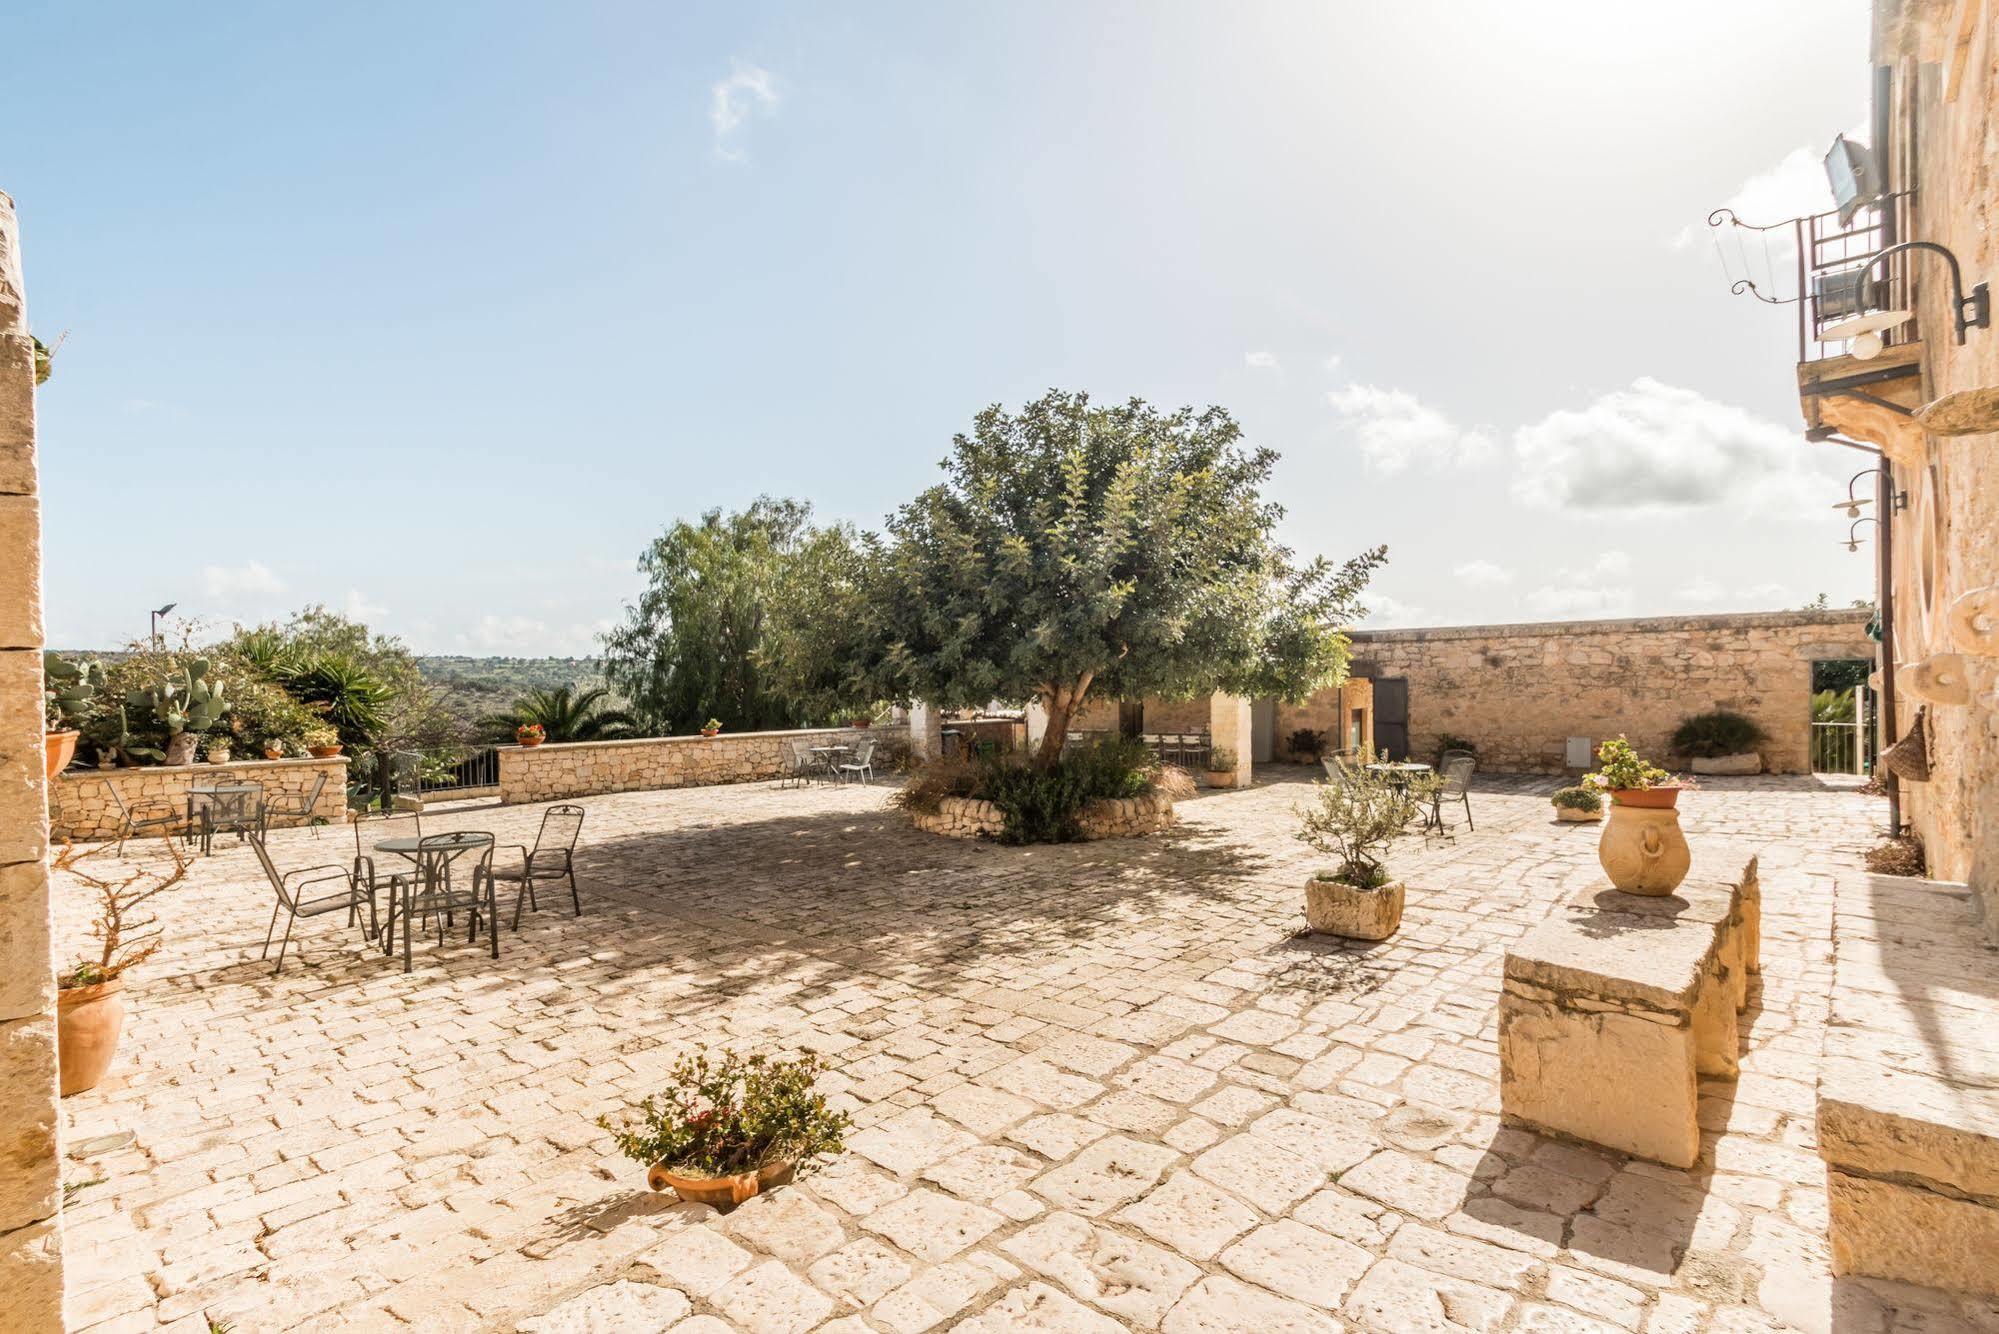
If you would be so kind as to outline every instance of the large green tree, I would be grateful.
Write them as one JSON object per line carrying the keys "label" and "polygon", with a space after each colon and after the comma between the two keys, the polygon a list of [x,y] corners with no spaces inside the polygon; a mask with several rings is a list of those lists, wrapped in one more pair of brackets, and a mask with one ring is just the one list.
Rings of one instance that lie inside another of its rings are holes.
{"label": "large green tree", "polygon": [[740,513],[706,512],[698,523],[677,522],[651,543],[638,564],[647,584],[635,605],[628,606],[624,623],[605,636],[605,674],[649,730],[695,729],[712,715],[733,731],[791,727],[809,721],[800,699],[773,691],[762,650],[767,617],[810,532],[810,506],[794,500],[761,497]]}
{"label": "large green tree", "polygon": [[1050,719],[1039,762],[1056,761],[1070,720],[1089,696],[1183,698],[1214,691],[1298,700],[1342,678],[1349,658],[1344,628],[1361,614],[1360,594],[1387,550],[1375,547],[1337,566],[1322,558],[1299,563],[1274,534],[1282,509],[1261,495],[1277,456],[1243,446],[1238,424],[1221,408],[1163,412],[1137,399],[1110,408],[1093,405],[1085,394],[1055,391],[1013,413],[990,406],[954,441],[944,481],[893,514],[883,537],[820,533],[805,548],[813,578],[788,583],[769,657],[787,691],[808,697],[921,700],[951,709],[999,701],[1040,701]]}

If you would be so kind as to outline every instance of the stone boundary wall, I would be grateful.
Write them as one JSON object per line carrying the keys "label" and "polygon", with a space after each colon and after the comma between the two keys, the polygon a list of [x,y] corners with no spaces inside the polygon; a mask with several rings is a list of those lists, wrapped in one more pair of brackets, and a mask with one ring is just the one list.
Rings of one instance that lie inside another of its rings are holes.
{"label": "stone boundary wall", "polygon": [[334,757],[169,766],[70,770],[58,776],[50,791],[51,837],[78,842],[116,838],[121,822],[107,785],[115,785],[129,807],[163,800],[184,811],[189,788],[197,784],[261,783],[267,795],[307,793],[318,775],[325,774],[327,780],[312,814],[331,823],[343,823],[346,813],[347,757]]}
{"label": "stone boundary wall", "polygon": [[717,737],[687,736],[579,743],[548,743],[534,747],[499,747],[500,799],[504,804],[521,804],[608,793],[764,781],[782,777],[788,770],[789,741],[802,739],[811,744],[854,744],[869,736],[877,742],[875,761],[877,774],[891,767],[910,747],[906,724],[865,728],[832,728],[721,734]]}
{"label": "stone boundary wall", "polygon": [[[1078,820],[1087,841],[1147,835],[1169,828],[1177,822],[1172,799],[1164,793],[1152,792],[1130,799],[1097,799],[1086,804]],[[912,812],[913,823],[921,831],[957,838],[997,837],[1005,825],[999,807],[981,798],[947,797],[941,800],[938,812]]]}
{"label": "stone boundary wall", "polygon": [[1768,771],[1791,773],[1809,771],[1811,663],[1821,659],[1874,659],[1876,646],[1865,634],[1869,611],[1781,612],[1354,632],[1352,636],[1356,676],[1407,679],[1411,755],[1428,759],[1445,733],[1475,742],[1482,771],[1561,773],[1568,736],[1587,736],[1593,745],[1622,732],[1645,756],[1683,770],[1687,760],[1669,754],[1669,736],[1685,718],[1720,708],[1756,719],[1770,736],[1760,750]]}

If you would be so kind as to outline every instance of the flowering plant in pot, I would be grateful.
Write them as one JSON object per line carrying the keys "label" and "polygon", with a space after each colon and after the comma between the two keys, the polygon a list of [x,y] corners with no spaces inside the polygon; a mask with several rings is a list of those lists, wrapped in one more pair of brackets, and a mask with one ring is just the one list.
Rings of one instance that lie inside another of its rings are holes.
{"label": "flowering plant in pot", "polygon": [[705,737],[713,737],[719,734],[724,726],[719,719],[711,717],[702,727],[701,734]]}
{"label": "flowering plant in pot", "polygon": [[517,743],[525,747],[539,746],[546,740],[546,730],[540,723],[525,723],[516,728],[515,735]]}
{"label": "flowering plant in pot", "polygon": [[1690,869],[1691,856],[1676,810],[1679,793],[1694,786],[1692,779],[1678,778],[1644,760],[1622,735],[1604,742],[1598,751],[1599,769],[1583,778],[1586,786],[1610,793],[1612,804],[1599,844],[1599,861],[1615,888],[1629,893],[1651,896],[1667,895],[1677,888]]}
{"label": "flowering plant in pot", "polygon": [[303,729],[302,740],[309,754],[316,758],[329,758],[340,755],[342,747],[338,733],[331,725],[316,724]]}
{"label": "flowering plant in pot", "polygon": [[234,739],[229,733],[225,733],[207,739],[204,746],[204,757],[211,764],[227,764],[232,756]]}
{"label": "flowering plant in pot", "polygon": [[1643,759],[1621,734],[1602,743],[1597,754],[1599,769],[1584,776],[1585,785],[1610,794],[1614,805],[1650,808],[1671,808],[1676,806],[1679,792],[1696,786],[1694,779],[1675,776]]}
{"label": "flowering plant in pot", "polygon": [[614,1123],[608,1116],[596,1123],[611,1134],[623,1155],[646,1166],[648,1187],[655,1190],[673,1189],[682,1199],[725,1206],[737,1204],[813,1165],[815,1158],[840,1152],[852,1123],[848,1115],[831,1107],[812,1085],[825,1068],[818,1056],[785,1061],[758,1054],[745,1057],[728,1048],[712,1060],[705,1048],[676,1060],[666,1088],[642,1100],[633,1116]]}
{"label": "flowering plant in pot", "polygon": [[67,843],[53,861],[53,869],[73,875],[93,893],[97,905],[90,934],[99,944],[93,956],[82,958],[57,976],[58,1061],[61,1096],[89,1090],[102,1080],[114,1057],[124,1021],[123,974],[152,955],[162,944],[156,918],[143,914],[144,905],[153,897],[182,881],[187,868],[170,834],[162,840],[172,861],[170,870],[142,864],[118,879],[86,869],[82,863],[113,845],[104,843],[82,853]]}
{"label": "flowering plant in pot", "polygon": [[1419,814],[1440,783],[1433,775],[1398,782],[1361,768],[1336,781],[1318,782],[1316,805],[1302,811],[1302,824],[1295,837],[1338,861],[1334,869],[1316,872],[1306,883],[1306,917],[1311,931],[1362,940],[1385,940],[1399,927],[1405,898],[1405,885],[1393,881],[1384,864],[1390,844]]}

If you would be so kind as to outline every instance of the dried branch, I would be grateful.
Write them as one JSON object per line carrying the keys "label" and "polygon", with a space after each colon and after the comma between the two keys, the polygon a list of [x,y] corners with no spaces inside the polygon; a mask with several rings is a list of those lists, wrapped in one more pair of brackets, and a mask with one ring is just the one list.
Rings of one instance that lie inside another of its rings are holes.
{"label": "dried branch", "polygon": [[59,976],[59,986],[66,988],[99,985],[155,954],[163,941],[157,917],[143,912],[143,905],[186,878],[187,863],[170,835],[163,835],[162,842],[171,860],[171,870],[152,864],[139,864],[121,878],[88,870],[82,864],[111,846],[104,843],[82,851],[66,841],[52,862],[54,869],[71,875],[91,889],[97,898],[97,909],[89,935],[100,943],[97,959],[79,958],[76,966]]}

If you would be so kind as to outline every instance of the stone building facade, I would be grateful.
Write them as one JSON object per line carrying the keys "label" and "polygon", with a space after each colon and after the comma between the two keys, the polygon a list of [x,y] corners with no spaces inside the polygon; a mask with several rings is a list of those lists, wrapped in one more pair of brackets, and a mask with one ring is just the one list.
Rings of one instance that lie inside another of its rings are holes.
{"label": "stone building facade", "polygon": [[1741,713],[1760,723],[1769,738],[1760,749],[1767,770],[1789,773],[1809,771],[1811,667],[1815,661],[1874,660],[1875,646],[1866,634],[1867,612],[1858,610],[1689,616],[1357,632],[1354,637],[1354,672],[1371,680],[1378,696],[1390,681],[1406,685],[1408,752],[1419,759],[1433,757],[1446,734],[1474,742],[1482,770],[1559,773],[1568,768],[1570,739],[1586,737],[1590,751],[1605,738],[1622,734],[1657,763],[1671,764],[1670,735],[1688,717],[1720,708]]}
{"label": "stone building facade", "polygon": [[715,737],[689,736],[499,748],[500,799],[508,805],[607,793],[771,780],[788,773],[790,742],[853,746],[870,737],[876,744],[874,763],[877,774],[892,769],[909,750],[908,726],[884,726],[860,730],[849,728],[722,734]]}
{"label": "stone building facade", "polygon": [[50,835],[53,840],[87,841],[114,838],[120,831],[120,814],[112,793],[114,787],[129,809],[150,801],[184,809],[190,788],[198,784],[257,784],[268,796],[309,794],[321,776],[325,777],[310,818],[332,823],[344,822],[348,762],[345,757],[242,762],[221,765],[157,766],[108,770],[77,770],[60,774],[49,790]]}

